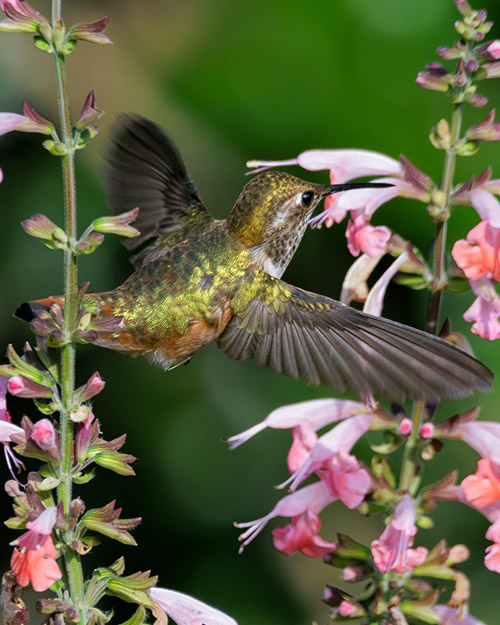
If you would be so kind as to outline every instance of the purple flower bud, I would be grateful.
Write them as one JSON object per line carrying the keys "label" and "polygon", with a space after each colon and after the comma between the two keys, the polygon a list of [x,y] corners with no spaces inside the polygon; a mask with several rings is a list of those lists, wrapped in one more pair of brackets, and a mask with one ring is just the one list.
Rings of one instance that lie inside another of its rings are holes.
{"label": "purple flower bud", "polygon": [[481,73],[476,77],[479,79],[500,78],[500,61],[489,63],[483,64],[481,68]]}
{"label": "purple flower bud", "polygon": [[461,55],[461,51],[456,48],[451,48],[442,46],[438,48],[436,52],[439,57],[448,60],[452,60],[456,59]]}
{"label": "purple flower bud", "polygon": [[80,421],[77,426],[77,432],[75,442],[75,451],[76,457],[79,462],[84,462],[87,458],[87,451],[91,442],[97,437],[98,431],[98,425],[92,412],[84,421]]}
{"label": "purple flower bud", "polygon": [[465,134],[467,139],[474,141],[496,141],[500,140],[500,123],[494,123],[495,114],[495,110],[492,110],[484,120],[468,129]]}
{"label": "purple flower bud", "polygon": [[491,61],[494,61],[500,59],[500,40],[496,39],[496,40],[486,42],[481,45],[474,48],[474,56]]}
{"label": "purple flower bud", "polygon": [[485,106],[488,102],[488,98],[481,94],[474,93],[470,93],[465,95],[465,101],[475,107],[480,108]]}
{"label": "purple flower bud", "polygon": [[86,41],[92,43],[100,45],[110,45],[113,43],[103,32],[107,27],[109,19],[107,16],[102,19],[92,23],[77,25],[70,29],[69,34],[70,39]]}
{"label": "purple flower bud", "polygon": [[469,59],[465,64],[465,70],[470,73],[475,73],[479,68],[479,62],[474,59]]}
{"label": "purple flower bud", "polygon": [[21,225],[27,234],[45,240],[52,249],[59,243],[61,247],[67,240],[66,235],[62,229],[52,222],[49,218],[42,214],[35,214],[30,218],[22,222]]}
{"label": "purple flower bud", "polygon": [[448,82],[442,78],[437,77],[428,72],[419,72],[416,81],[417,85],[425,89],[434,91],[445,92],[449,91],[450,86]]}
{"label": "purple flower bud", "polygon": [[79,393],[79,401],[83,402],[87,401],[102,391],[105,385],[105,383],[100,376],[98,372],[95,372],[84,386],[78,389],[77,393]]}
{"label": "purple flower bud", "polygon": [[95,123],[105,112],[95,106],[95,94],[93,90],[88,94],[82,109],[76,121],[75,125],[78,130],[84,130],[88,126]]}
{"label": "purple flower bud", "polygon": [[458,10],[463,16],[471,16],[473,12],[470,6],[467,1],[468,0],[455,0],[455,3]]}

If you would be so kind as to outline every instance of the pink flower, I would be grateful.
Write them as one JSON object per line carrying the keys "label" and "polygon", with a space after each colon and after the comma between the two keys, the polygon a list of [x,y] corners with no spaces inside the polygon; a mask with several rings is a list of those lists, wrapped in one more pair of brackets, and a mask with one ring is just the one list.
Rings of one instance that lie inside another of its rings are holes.
{"label": "pink flower", "polygon": [[337,472],[345,470],[349,473],[352,469],[352,465],[336,460],[337,455],[341,452],[347,457],[348,452],[362,435],[368,431],[371,424],[375,417],[372,413],[358,415],[340,423],[334,428],[323,435],[318,439],[311,452],[309,457],[291,477],[279,486],[281,488],[290,485],[290,490],[294,491],[301,482],[314,472],[324,468],[337,474],[337,481],[340,479]]}
{"label": "pink flower", "polygon": [[372,554],[376,565],[383,574],[392,571],[398,573],[406,573],[423,563],[427,556],[428,550],[422,546],[412,550],[413,538],[417,531],[415,523],[415,510],[413,501],[410,495],[405,494],[396,507],[393,519],[379,538],[371,543]]}
{"label": "pink flower", "polygon": [[494,227],[488,222],[482,221],[467,234],[466,240],[458,240],[454,245],[452,251],[452,255],[456,263],[464,272],[467,278],[474,280],[484,277],[491,278],[499,282],[500,278],[500,228]]}
{"label": "pink flower", "polygon": [[432,608],[440,618],[439,625],[485,625],[485,623],[469,615],[462,619],[459,614],[459,610],[446,605],[438,604],[432,606]]}
{"label": "pink flower", "polygon": [[465,312],[463,316],[465,321],[474,322],[471,331],[476,334],[487,340],[497,340],[500,336],[500,298],[496,290],[492,281],[486,278],[481,278],[477,280],[470,280],[470,284],[471,288],[477,297],[469,308]]}
{"label": "pink flower", "polygon": [[56,433],[52,423],[48,418],[43,418],[34,424],[33,431],[31,435],[31,439],[36,442],[39,447],[44,450],[50,449],[54,447],[56,442]]}
{"label": "pink flower", "polygon": [[49,136],[54,130],[53,124],[44,118],[35,111],[27,101],[24,102],[24,115],[8,112],[0,113],[0,135],[16,130],[17,131],[41,133]]}
{"label": "pink flower", "polygon": [[350,416],[367,409],[362,403],[348,400],[326,399],[318,399],[280,407],[270,413],[263,421],[243,432],[227,439],[230,449],[234,449],[248,440],[256,434],[267,428],[287,429],[299,426],[304,429],[315,431],[329,424]]}
{"label": "pink flower", "polygon": [[238,528],[249,528],[238,537],[242,543],[240,547],[240,553],[262,530],[270,520],[279,516],[294,518],[309,512],[317,514],[327,505],[335,500],[336,498],[322,481],[320,481],[309,485],[297,491],[282,498],[275,506],[272,511],[263,517],[250,522],[238,523],[234,523]]}
{"label": "pink flower", "polygon": [[412,431],[412,427],[413,425],[412,420],[407,417],[405,417],[400,422],[398,430],[402,437],[403,436],[409,436]]}
{"label": "pink flower", "polygon": [[149,590],[148,593],[152,600],[162,608],[168,617],[172,618],[178,625],[237,625],[236,621],[226,614],[188,595],[172,590],[155,587]]}
{"label": "pink flower", "polygon": [[305,512],[292,518],[290,523],[284,527],[272,530],[274,547],[286,555],[291,555],[298,551],[308,557],[321,557],[334,551],[336,547],[335,543],[325,541],[317,535],[320,529],[321,523],[319,518],[311,509]]}
{"label": "pink flower", "polygon": [[488,507],[500,501],[500,463],[490,458],[484,458],[478,461],[478,468],[476,473],[468,476],[463,480],[461,486],[467,501],[470,505],[480,510]]}
{"label": "pink flower", "polygon": [[360,505],[371,486],[371,478],[367,470],[363,468],[355,457],[341,450],[331,458],[323,465],[325,468],[318,473],[322,481],[326,483],[331,493],[342,501],[348,508],[353,509]]}
{"label": "pink flower", "polygon": [[317,434],[314,430],[299,425],[292,430],[293,441],[287,457],[287,467],[291,474],[298,470],[307,459],[318,438]]}
{"label": "pink flower", "polygon": [[349,221],[346,230],[346,235],[348,248],[351,254],[356,257],[362,252],[371,258],[375,258],[385,251],[386,245],[391,237],[391,232],[386,226],[372,226],[363,214]]}
{"label": "pink flower", "polygon": [[247,167],[260,167],[258,171],[276,166],[298,165],[309,171],[313,171],[329,169],[335,176],[334,183],[344,183],[358,177],[382,175],[400,174],[402,170],[401,163],[387,156],[377,152],[357,149],[313,150],[304,151],[295,159],[280,161],[251,161],[247,162]]}
{"label": "pink flower", "polygon": [[51,533],[56,521],[57,511],[56,506],[51,506],[41,513],[35,521],[25,523],[28,530],[12,543],[20,548],[15,548],[11,560],[11,567],[17,578],[17,583],[21,586],[27,586],[30,582],[35,592],[41,592],[48,589],[55,581],[61,578],[62,574],[56,561],[57,554],[51,537]]}
{"label": "pink flower", "polygon": [[447,420],[438,425],[436,429],[436,435],[441,437],[461,439],[474,449],[483,458],[490,457],[500,464],[500,423],[488,421],[475,421],[476,418],[479,413],[479,409],[477,408],[466,413]]}

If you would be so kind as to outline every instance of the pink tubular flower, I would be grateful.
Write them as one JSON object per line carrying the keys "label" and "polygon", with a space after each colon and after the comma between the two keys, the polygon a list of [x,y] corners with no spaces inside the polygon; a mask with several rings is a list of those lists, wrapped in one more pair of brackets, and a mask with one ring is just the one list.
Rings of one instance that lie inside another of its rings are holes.
{"label": "pink tubular flower", "polygon": [[239,551],[241,553],[244,549],[262,530],[269,521],[279,516],[294,518],[309,512],[317,514],[327,505],[337,499],[330,491],[324,483],[320,481],[309,485],[297,491],[282,498],[275,506],[272,511],[263,517],[250,522],[239,523],[235,523],[236,527],[248,529],[240,535],[239,540],[242,541]]}
{"label": "pink tubular flower", "polygon": [[449,606],[442,604],[437,604],[432,606],[432,610],[437,614],[440,619],[440,625],[484,625],[486,624],[470,615],[461,620],[458,609],[449,607]]}
{"label": "pink tubular flower", "polygon": [[8,390],[12,395],[27,398],[48,398],[52,397],[52,390],[48,387],[44,385],[36,383],[21,375],[12,376],[8,381]]}
{"label": "pink tubular flower", "polygon": [[375,258],[385,251],[386,245],[391,237],[391,232],[386,226],[372,226],[365,215],[361,214],[348,222],[346,230],[346,235],[348,248],[351,254],[356,258],[361,253],[365,254],[371,258]]}
{"label": "pink tubular flower", "polygon": [[461,439],[471,447],[483,458],[491,458],[500,464],[500,423],[488,421],[475,421],[480,409],[476,408],[466,413],[445,421],[438,425],[436,428],[435,434],[440,437]]}
{"label": "pink tubular flower", "polygon": [[294,428],[298,426],[304,429],[315,431],[325,426],[367,409],[362,403],[348,400],[326,399],[318,399],[280,407],[273,411],[261,422],[241,433],[227,439],[230,449],[236,448],[267,427],[281,429]]}
{"label": "pink tubular flower", "polygon": [[62,574],[56,561],[57,554],[51,537],[51,533],[56,521],[57,511],[56,506],[51,506],[41,513],[36,520],[26,524],[28,531],[23,534],[11,544],[16,545],[11,560],[12,571],[16,574],[17,583],[21,586],[27,586],[30,582],[35,592],[41,592],[48,589],[55,581],[61,578]]}
{"label": "pink tubular flower", "polygon": [[284,527],[272,530],[274,547],[286,555],[292,555],[298,551],[308,557],[321,557],[334,551],[336,547],[335,543],[325,541],[318,536],[321,524],[319,517],[311,509],[305,512],[292,518],[290,523]]}
{"label": "pink tubular flower", "polygon": [[415,523],[415,511],[413,499],[406,493],[396,507],[393,519],[379,538],[371,543],[372,554],[376,565],[383,574],[392,571],[398,573],[406,573],[423,563],[427,556],[428,550],[422,546],[412,550],[413,538],[417,531]]}
{"label": "pink tubular flower", "polygon": [[236,621],[226,614],[188,595],[172,590],[155,587],[149,590],[148,593],[152,600],[171,618],[179,625],[237,625]]}
{"label": "pink tubular flower", "polygon": [[318,473],[322,481],[326,483],[331,493],[339,498],[348,508],[353,509],[360,505],[371,486],[371,479],[367,470],[363,468],[355,457],[341,450],[324,464],[324,469]]}

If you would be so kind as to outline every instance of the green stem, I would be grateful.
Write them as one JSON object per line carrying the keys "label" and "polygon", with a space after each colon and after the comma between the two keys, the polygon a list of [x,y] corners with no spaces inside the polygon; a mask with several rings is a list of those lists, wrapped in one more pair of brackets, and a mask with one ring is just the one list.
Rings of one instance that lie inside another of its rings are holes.
{"label": "green stem", "polygon": [[414,404],[412,419],[412,431],[406,443],[405,448],[400,478],[399,489],[404,491],[408,491],[413,495],[414,478],[416,474],[416,470],[418,459],[418,439],[422,422],[424,418],[425,405],[422,400],[418,400]]}
{"label": "green stem", "polygon": [[428,333],[437,334],[442,293],[445,285],[446,267],[445,268],[447,223],[450,213],[450,203],[456,160],[455,143],[459,140],[463,113],[463,103],[454,104],[450,127],[450,146],[446,152],[442,184],[442,191],[444,195],[443,211],[447,217],[436,224],[436,235],[434,244],[433,269],[435,290],[431,292],[429,303],[427,327]]}
{"label": "green stem", "polygon": [[[64,191],[65,229],[70,241],[75,241],[77,231],[76,208],[76,192],[74,154],[72,142],[68,86],[64,56],[53,50],[57,88],[57,99],[61,131],[61,140],[68,152],[62,157],[62,166]],[[72,496],[72,478],[71,473],[74,424],[69,416],[73,402],[75,383],[75,343],[69,343],[61,349],[61,389],[62,409],[60,413],[60,443],[61,447],[60,482],[58,489],[58,500],[62,501],[65,515],[69,515]],[[74,331],[77,313],[77,259],[69,247],[64,250],[64,294],[65,302],[64,313],[66,332],[70,337]],[[82,625],[88,622],[88,610],[84,602],[84,582],[80,557],[70,546],[63,553],[72,601],[79,611]],[[55,26],[61,19],[61,0],[52,0],[52,25]]]}
{"label": "green stem", "polygon": [[[434,244],[433,263],[434,289],[431,293],[429,302],[428,317],[426,328],[429,333],[437,334],[442,293],[446,283],[446,245],[447,223],[451,210],[451,196],[453,188],[453,180],[456,162],[455,144],[459,141],[463,114],[463,103],[454,104],[450,127],[450,146],[446,152],[442,181],[443,203],[443,213],[446,217],[437,223]],[[418,439],[420,428],[425,416],[425,405],[423,401],[417,401],[414,405],[412,424],[412,431],[406,443],[400,479],[400,490],[407,490],[411,492],[415,478],[418,459]]]}

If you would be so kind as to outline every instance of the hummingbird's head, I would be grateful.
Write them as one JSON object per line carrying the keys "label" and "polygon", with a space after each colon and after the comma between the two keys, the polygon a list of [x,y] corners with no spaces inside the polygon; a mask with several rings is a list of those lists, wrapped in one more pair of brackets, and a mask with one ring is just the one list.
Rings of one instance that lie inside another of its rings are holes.
{"label": "hummingbird's head", "polygon": [[290,261],[303,235],[312,213],[319,202],[333,191],[331,185],[309,183],[287,173],[275,171],[267,171],[255,177],[247,183],[237,200],[227,220],[228,231],[244,245],[249,248],[256,261],[267,271],[276,277],[280,276]]}

